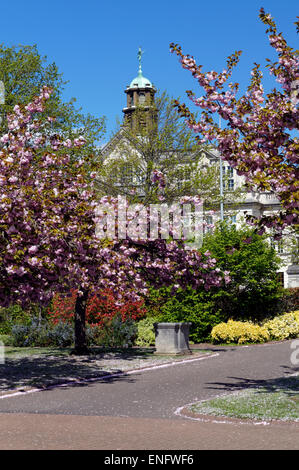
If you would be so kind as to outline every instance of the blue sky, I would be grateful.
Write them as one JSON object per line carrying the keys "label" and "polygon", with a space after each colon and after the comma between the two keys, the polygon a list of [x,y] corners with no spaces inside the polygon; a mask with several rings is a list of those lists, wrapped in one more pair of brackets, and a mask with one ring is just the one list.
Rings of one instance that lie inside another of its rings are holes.
{"label": "blue sky", "polygon": [[[65,99],[76,97],[78,106],[82,106],[84,112],[107,117],[107,139],[116,126],[116,118],[122,119],[122,109],[126,103],[124,89],[138,73],[137,52],[140,45],[145,52],[143,58],[143,74],[154,83],[157,88],[167,91],[173,97],[185,97],[185,89],[192,89],[200,95],[201,91],[190,74],[181,68],[176,56],[169,51],[169,44],[173,42],[181,44],[184,52],[194,56],[197,62],[204,65],[204,71],[213,70],[219,71],[224,68],[226,57],[236,50],[242,50],[243,54],[233,79],[241,84],[241,90],[249,84],[250,71],[255,61],[264,65],[266,57],[273,58],[273,50],[269,45],[264,26],[258,17],[260,7],[271,13],[291,46],[298,49],[298,36],[294,24],[299,11],[297,0],[249,0],[242,2],[235,0],[216,0],[212,2],[200,0],[156,0],[130,1],[74,0],[28,1],[14,0],[14,2],[1,2],[0,42],[8,46],[23,44],[36,44],[41,55],[47,55],[49,62],[55,62],[65,78],[69,83],[65,91]],[[266,86],[273,83],[267,79]]]}

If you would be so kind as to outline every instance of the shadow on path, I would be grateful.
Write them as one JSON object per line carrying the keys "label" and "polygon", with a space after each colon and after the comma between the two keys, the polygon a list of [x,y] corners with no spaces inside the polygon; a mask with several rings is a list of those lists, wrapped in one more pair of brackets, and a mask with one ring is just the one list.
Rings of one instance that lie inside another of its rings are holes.
{"label": "shadow on path", "polygon": [[[287,395],[295,398],[295,401],[299,401],[299,376],[286,375],[281,377],[272,379],[257,379],[242,377],[234,377],[236,376],[227,377],[228,381],[226,382],[209,382],[205,388],[212,390],[215,390],[229,392],[238,391],[248,389],[255,389],[257,393],[271,393],[282,392]],[[289,374],[299,374],[299,368],[291,368],[286,366],[282,366],[287,369]]]}
{"label": "shadow on path", "polygon": [[[89,384],[83,380],[90,380],[91,383],[97,379],[111,383],[115,381],[124,380],[132,382],[134,380],[119,369],[111,367],[107,370],[101,368],[101,363],[100,359],[95,360],[89,357],[79,358],[71,358],[64,355],[59,356],[33,357],[27,357],[15,359],[6,359],[5,364],[0,364],[0,393],[10,390],[20,389],[37,388],[44,389],[51,386],[67,383],[73,386],[85,386]],[[122,374],[116,377],[115,374]],[[108,377],[104,379],[100,378]]]}

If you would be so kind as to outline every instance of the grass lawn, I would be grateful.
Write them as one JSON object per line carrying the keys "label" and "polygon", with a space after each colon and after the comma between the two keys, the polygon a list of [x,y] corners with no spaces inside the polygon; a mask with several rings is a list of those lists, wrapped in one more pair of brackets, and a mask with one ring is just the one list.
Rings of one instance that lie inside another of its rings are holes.
{"label": "grass lawn", "polygon": [[264,420],[266,421],[270,420],[299,421],[299,375],[295,376],[271,380],[264,387],[247,389],[221,397],[216,398],[194,404],[189,407],[190,411],[195,414],[208,415],[246,419]]}
{"label": "grass lawn", "polygon": [[44,347],[21,347],[5,346],[5,359],[16,359],[26,357],[35,356],[37,355],[42,357],[45,356],[67,356],[71,353],[71,348],[66,348]]}

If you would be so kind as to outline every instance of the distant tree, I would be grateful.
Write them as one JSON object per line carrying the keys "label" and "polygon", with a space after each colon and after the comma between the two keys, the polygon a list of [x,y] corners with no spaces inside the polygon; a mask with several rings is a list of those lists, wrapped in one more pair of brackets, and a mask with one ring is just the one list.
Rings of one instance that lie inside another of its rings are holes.
{"label": "distant tree", "polygon": [[51,88],[53,92],[47,104],[47,111],[42,113],[41,119],[46,123],[51,115],[51,134],[57,133],[63,139],[73,139],[83,136],[86,142],[84,149],[80,149],[80,154],[87,155],[91,153],[97,155],[98,151],[97,147],[105,129],[105,121],[103,117],[97,118],[89,114],[84,114],[81,108],[75,108],[75,97],[66,103],[63,99],[63,92],[67,84],[55,63],[48,63],[46,56],[42,57],[39,53],[36,45],[23,45],[10,47],[0,44],[0,80],[4,86],[4,103],[0,105],[0,135],[6,134],[8,130],[7,123],[7,116],[12,112],[15,105],[25,105],[38,95],[43,85]]}

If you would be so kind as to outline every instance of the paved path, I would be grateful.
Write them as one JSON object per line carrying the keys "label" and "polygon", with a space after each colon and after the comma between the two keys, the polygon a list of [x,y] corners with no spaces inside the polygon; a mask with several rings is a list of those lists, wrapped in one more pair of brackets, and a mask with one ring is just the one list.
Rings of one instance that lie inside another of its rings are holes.
{"label": "paved path", "polygon": [[285,424],[258,425],[250,423],[221,423],[193,421],[175,414],[176,410],[186,404],[243,388],[261,386],[264,381],[282,377],[299,371],[298,366],[293,366],[290,361],[291,352],[290,341],[247,347],[225,348],[214,348],[214,356],[204,359],[112,378],[95,383],[69,387],[62,387],[40,392],[0,399],[0,448],[71,449],[153,449],[157,450],[180,449],[299,449],[299,425]]}

